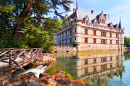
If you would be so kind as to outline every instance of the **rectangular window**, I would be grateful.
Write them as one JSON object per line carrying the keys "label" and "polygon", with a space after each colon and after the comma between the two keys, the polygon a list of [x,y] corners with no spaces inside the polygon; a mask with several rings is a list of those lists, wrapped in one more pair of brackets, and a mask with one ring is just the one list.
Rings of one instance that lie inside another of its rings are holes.
{"label": "rectangular window", "polygon": [[93,68],[94,68],[94,72],[98,71],[97,70],[95,65]]}
{"label": "rectangular window", "polygon": [[116,40],[116,44],[118,44],[118,40]]}
{"label": "rectangular window", "polygon": [[70,36],[72,32],[72,31],[71,29],[70,32]]}
{"label": "rectangular window", "polygon": [[96,58],[94,58],[94,63],[96,63]]}
{"label": "rectangular window", "polygon": [[88,43],[88,38],[85,38],[85,43]]}
{"label": "rectangular window", "polygon": [[75,29],[75,33],[77,33],[76,28]]}
{"label": "rectangular window", "polygon": [[110,37],[112,37],[112,33],[110,33]]}
{"label": "rectangular window", "polygon": [[102,57],[101,60],[101,62],[107,62],[107,57]]}
{"label": "rectangular window", "polygon": [[94,45],[96,42],[96,38],[94,38],[93,41]]}
{"label": "rectangular window", "polygon": [[67,33],[66,31],[66,35],[67,37]]}
{"label": "rectangular window", "polygon": [[85,59],[85,64],[88,64],[88,59]]}
{"label": "rectangular window", "polygon": [[113,27],[111,25],[110,29],[112,30]]}
{"label": "rectangular window", "polygon": [[110,68],[112,68],[112,62],[110,65]]}
{"label": "rectangular window", "polygon": [[110,58],[110,61],[112,61],[112,55]]}
{"label": "rectangular window", "polygon": [[62,40],[62,44],[64,44],[64,40]]}
{"label": "rectangular window", "polygon": [[101,36],[106,37],[107,36],[106,33],[107,32],[101,31]]}
{"label": "rectangular window", "polygon": [[88,33],[88,29],[85,29],[85,35],[89,34]]}
{"label": "rectangular window", "polygon": [[118,56],[116,56],[116,60],[118,60]]}
{"label": "rectangular window", "polygon": [[118,35],[116,33],[116,38],[118,38]]}
{"label": "rectangular window", "polygon": [[93,35],[96,36],[96,31],[95,29]]}
{"label": "rectangular window", "polygon": [[76,23],[76,19],[75,18],[74,23]]}
{"label": "rectangular window", "polygon": [[106,37],[106,32],[103,32],[103,37]]}
{"label": "rectangular window", "polygon": [[97,27],[97,23],[96,22],[94,23],[95,27]]}
{"label": "rectangular window", "polygon": [[64,37],[64,33],[62,33],[62,37]]}
{"label": "rectangular window", "polygon": [[88,73],[88,68],[85,68],[85,73]]}
{"label": "rectangular window", "polygon": [[107,44],[107,40],[105,39],[101,39],[101,44]]}
{"label": "rectangular window", "polygon": [[86,20],[86,25],[88,25],[88,20]]}
{"label": "rectangular window", "polygon": [[112,44],[112,40],[110,40],[110,44]]}
{"label": "rectangular window", "polygon": [[70,39],[70,43],[72,43],[71,38]]}

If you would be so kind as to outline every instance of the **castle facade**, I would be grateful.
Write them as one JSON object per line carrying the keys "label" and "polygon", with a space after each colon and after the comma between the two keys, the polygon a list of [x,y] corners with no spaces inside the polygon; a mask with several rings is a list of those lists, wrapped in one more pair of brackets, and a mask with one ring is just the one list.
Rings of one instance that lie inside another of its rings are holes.
{"label": "castle facade", "polygon": [[56,42],[55,45],[58,46],[72,46],[76,47],[78,51],[98,50],[123,50],[124,40],[124,32],[125,32],[124,28],[121,27],[121,19],[119,23],[119,24],[112,25],[114,24],[108,19],[107,14],[104,14],[103,11],[98,15],[95,15],[93,9],[90,13],[88,12],[77,9],[74,9],[72,14],[70,16],[66,15],[65,18],[69,19],[68,20],[67,24],[62,26],[65,28],[61,30],[58,30],[55,34],[55,38]]}

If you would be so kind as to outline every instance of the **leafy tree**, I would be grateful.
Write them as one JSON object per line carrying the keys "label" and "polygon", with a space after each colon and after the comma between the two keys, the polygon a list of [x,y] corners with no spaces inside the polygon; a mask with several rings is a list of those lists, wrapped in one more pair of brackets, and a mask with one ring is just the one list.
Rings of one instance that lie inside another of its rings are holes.
{"label": "leafy tree", "polygon": [[124,44],[126,47],[130,47],[130,37],[126,37],[125,35],[124,40]]}
{"label": "leafy tree", "polygon": [[[54,32],[57,28],[61,28],[61,26],[62,22],[56,19],[53,19],[46,15],[53,12],[54,13],[65,22],[65,18],[62,16],[62,12],[59,12],[59,10],[62,6],[64,8],[64,12],[70,11],[69,10],[70,3],[72,3],[72,1],[68,0],[0,0],[0,39],[1,39],[0,42],[2,46],[5,41],[6,41],[7,45],[1,47],[11,47],[14,43],[15,42],[16,45],[12,46],[13,47],[30,48],[28,47],[41,47],[47,50],[50,50],[48,46],[54,45]],[[10,39],[10,44],[8,42]],[[14,39],[18,40],[14,41]],[[10,45],[10,46],[6,46],[9,45]]]}
{"label": "leafy tree", "polygon": [[[1,9],[3,5],[4,6],[5,6],[6,9],[6,5],[11,6],[13,9],[13,5],[14,6],[16,7],[14,11],[14,8],[13,11],[14,12],[9,13],[12,15],[12,19],[16,20],[15,21],[10,23],[14,26],[15,25],[14,35],[14,39],[15,37],[19,42],[21,35],[20,28],[23,28],[24,26],[24,24],[23,24],[25,21],[32,20],[32,19],[36,21],[31,22],[35,25],[39,24],[39,25],[45,21],[50,17],[45,17],[45,15],[47,15],[52,12],[53,12],[57,15],[61,17],[63,20],[64,18],[64,17],[60,15],[62,14],[58,12],[58,9],[61,7],[63,7],[65,11],[69,11],[69,4],[73,2],[69,0],[0,0],[1,5],[0,3]],[[5,11],[7,10],[4,11],[8,13],[9,11],[10,10]],[[29,16],[34,16],[30,18]],[[10,17],[8,20],[11,19]],[[48,29],[50,29],[49,26]]]}

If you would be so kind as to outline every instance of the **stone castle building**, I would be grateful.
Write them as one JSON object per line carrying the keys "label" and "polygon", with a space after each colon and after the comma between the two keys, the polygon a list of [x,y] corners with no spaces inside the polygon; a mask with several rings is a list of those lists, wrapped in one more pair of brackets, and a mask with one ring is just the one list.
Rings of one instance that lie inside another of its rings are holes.
{"label": "stone castle building", "polygon": [[107,18],[107,14],[104,14],[103,11],[98,15],[95,15],[93,9],[90,13],[88,12],[77,9],[73,9],[73,13],[69,16],[67,15],[64,17],[68,19],[68,23],[65,25],[63,25],[64,29],[60,30],[58,30],[55,34],[55,38],[56,42],[55,45],[58,46],[74,46],[76,47],[78,51],[96,50],[123,50],[124,38],[124,28],[121,27],[121,19],[119,23],[119,24],[112,25],[114,24]]}

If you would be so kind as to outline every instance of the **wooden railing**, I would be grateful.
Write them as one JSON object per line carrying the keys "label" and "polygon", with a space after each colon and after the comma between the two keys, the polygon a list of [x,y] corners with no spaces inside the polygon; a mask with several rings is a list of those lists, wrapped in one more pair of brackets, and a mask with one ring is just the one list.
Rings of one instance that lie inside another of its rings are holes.
{"label": "wooden railing", "polygon": [[30,49],[12,49],[2,50],[4,49],[0,50],[0,62],[7,63],[8,63],[9,68],[12,68],[10,67],[14,65],[14,64],[21,68],[23,70],[24,70],[20,65],[20,63],[22,63],[26,62],[34,64],[33,61],[34,60],[38,59],[36,58],[40,56],[42,51],[41,48],[34,48]]}

